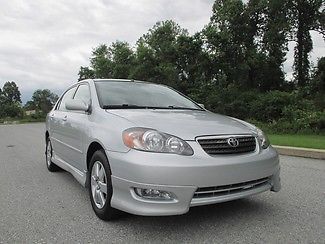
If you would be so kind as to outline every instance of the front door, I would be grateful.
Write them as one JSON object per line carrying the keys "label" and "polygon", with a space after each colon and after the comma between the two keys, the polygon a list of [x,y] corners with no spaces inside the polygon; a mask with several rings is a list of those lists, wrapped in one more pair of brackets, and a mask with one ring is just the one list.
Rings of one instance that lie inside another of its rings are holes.
{"label": "front door", "polygon": [[[62,136],[63,145],[66,147],[64,151],[65,162],[66,161],[74,167],[81,171],[86,170],[85,166],[85,162],[87,150],[84,145],[88,134],[88,127],[90,113],[82,111],[68,111],[65,117],[64,128],[62,128],[63,135]],[[89,86],[86,84],[82,84],[78,86],[73,98],[74,99],[84,100],[87,104],[90,104],[90,97]]]}
{"label": "front door", "polygon": [[66,131],[66,127],[67,117],[69,113],[66,109],[65,107],[65,103],[67,99],[72,99],[74,95],[77,88],[78,87],[72,87],[64,94],[55,110],[54,110],[50,113],[50,117],[49,122],[50,120],[51,135],[51,139],[53,150],[53,156],[59,160],[65,161],[65,162],[69,163],[67,156],[68,154],[67,146],[65,137]]}

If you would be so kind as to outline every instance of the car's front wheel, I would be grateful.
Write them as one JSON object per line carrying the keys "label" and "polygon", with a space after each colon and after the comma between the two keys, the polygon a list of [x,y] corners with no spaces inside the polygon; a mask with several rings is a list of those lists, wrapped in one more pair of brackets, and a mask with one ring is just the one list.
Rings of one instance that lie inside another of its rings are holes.
{"label": "car's front wheel", "polygon": [[116,217],[118,212],[117,210],[111,207],[111,200],[113,191],[111,181],[111,172],[107,158],[103,150],[97,150],[93,155],[91,159],[90,164],[89,171],[90,169],[89,180],[90,184],[89,191],[91,203],[94,211],[99,218],[105,220],[110,220]]}

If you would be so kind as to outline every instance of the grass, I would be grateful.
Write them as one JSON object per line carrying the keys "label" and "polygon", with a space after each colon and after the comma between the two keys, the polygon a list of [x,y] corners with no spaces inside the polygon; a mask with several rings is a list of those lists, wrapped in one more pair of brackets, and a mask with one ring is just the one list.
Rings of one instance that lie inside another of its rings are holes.
{"label": "grass", "polygon": [[0,124],[21,124],[28,123],[41,122],[45,122],[45,118],[35,118],[28,117],[24,118],[12,118],[0,119]]}
{"label": "grass", "polygon": [[282,135],[272,134],[268,136],[271,142],[271,144],[276,145],[286,146],[299,147],[311,148],[318,149],[325,149],[325,135],[294,135],[284,134]]}

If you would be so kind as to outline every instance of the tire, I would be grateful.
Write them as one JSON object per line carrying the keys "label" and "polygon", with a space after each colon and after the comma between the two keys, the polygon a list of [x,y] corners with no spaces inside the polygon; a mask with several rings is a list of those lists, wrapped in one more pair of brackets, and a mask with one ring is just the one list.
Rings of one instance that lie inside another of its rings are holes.
{"label": "tire", "polygon": [[110,220],[115,219],[118,215],[119,211],[111,207],[111,200],[113,192],[111,180],[111,172],[108,160],[103,150],[97,150],[93,155],[90,161],[88,178],[89,182],[89,192],[91,204],[93,209],[95,213],[100,219],[105,220]]}
{"label": "tire", "polygon": [[45,151],[46,158],[46,162],[47,168],[50,172],[54,172],[62,170],[61,169],[61,168],[52,162],[52,159],[53,151],[51,142],[49,138],[47,138],[46,141],[46,153]]}

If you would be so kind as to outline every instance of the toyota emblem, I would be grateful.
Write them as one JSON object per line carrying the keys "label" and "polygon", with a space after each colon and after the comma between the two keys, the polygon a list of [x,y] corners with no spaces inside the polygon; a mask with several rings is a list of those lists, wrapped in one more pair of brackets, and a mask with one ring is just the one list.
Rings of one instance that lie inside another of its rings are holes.
{"label": "toyota emblem", "polygon": [[231,137],[232,138],[228,138],[227,141],[228,145],[232,147],[238,147],[239,143],[238,139]]}

